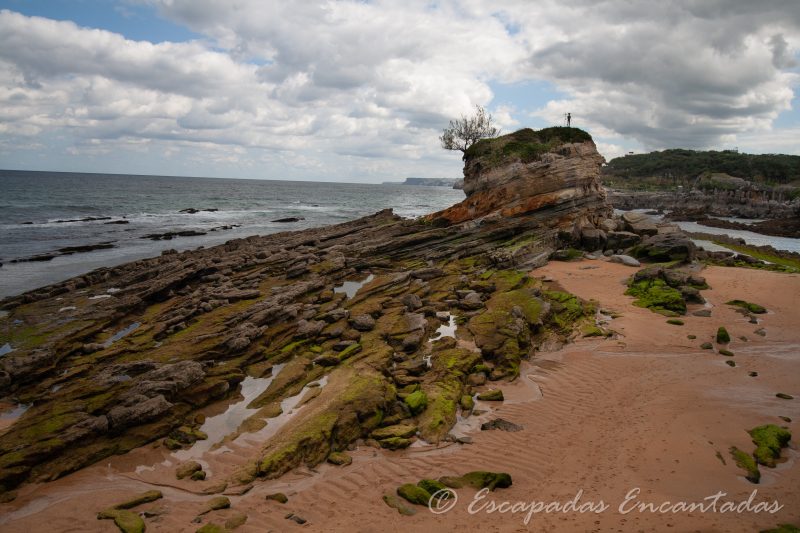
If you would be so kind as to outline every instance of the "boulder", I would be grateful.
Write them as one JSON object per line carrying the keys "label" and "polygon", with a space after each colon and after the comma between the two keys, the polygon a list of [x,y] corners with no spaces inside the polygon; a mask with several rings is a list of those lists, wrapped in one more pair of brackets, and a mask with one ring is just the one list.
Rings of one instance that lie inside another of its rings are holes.
{"label": "boulder", "polygon": [[680,261],[689,262],[695,257],[696,247],[688,236],[682,233],[667,233],[663,234],[652,235],[646,238],[632,250],[632,255],[638,258],[658,262]]}
{"label": "boulder", "polygon": [[481,297],[476,291],[471,291],[462,298],[459,302],[458,306],[463,309],[468,310],[475,310],[480,309],[484,307],[484,303]]}
{"label": "boulder", "polygon": [[189,477],[193,475],[197,472],[202,471],[202,465],[196,461],[188,461],[179,465],[176,469],[176,477],[180,480]]}
{"label": "boulder", "polygon": [[107,414],[110,427],[115,431],[119,431],[125,428],[146,423],[162,415],[172,408],[173,404],[167,401],[163,395],[159,395],[152,398],[140,397],[130,397],[131,405],[119,405],[111,409]]}
{"label": "boulder", "polygon": [[371,437],[377,440],[382,440],[395,437],[406,438],[412,437],[416,434],[418,429],[417,426],[405,424],[399,424],[376,429],[371,433]]}
{"label": "boulder", "polygon": [[641,237],[635,233],[624,231],[614,231],[607,234],[606,247],[612,250],[626,249],[636,245],[641,241]]}
{"label": "boulder", "polygon": [[318,321],[301,319],[297,324],[297,330],[295,336],[298,338],[307,338],[312,339],[318,336],[326,326],[326,322],[320,320]]}
{"label": "boulder", "polygon": [[638,267],[642,264],[636,259],[627,255],[612,255],[609,259],[610,262],[619,263],[628,266],[634,267]]}
{"label": "boulder", "polygon": [[374,318],[367,314],[363,314],[357,316],[350,319],[350,323],[353,328],[358,331],[365,332],[370,331],[374,328],[376,323]]}
{"label": "boulder", "polygon": [[501,389],[494,389],[479,394],[477,397],[478,400],[485,401],[503,401],[504,399],[503,393]]}
{"label": "boulder", "polygon": [[422,307],[423,303],[420,297],[415,294],[405,294],[401,300],[402,304],[410,311],[414,311]]}
{"label": "boulder", "polygon": [[596,228],[588,227],[582,229],[580,237],[582,247],[587,250],[600,250],[604,248],[606,243],[607,237],[604,231]]}
{"label": "boulder", "polygon": [[627,230],[640,236],[656,235],[658,232],[658,228],[651,218],[641,213],[629,211],[624,213],[622,217],[623,222]]}

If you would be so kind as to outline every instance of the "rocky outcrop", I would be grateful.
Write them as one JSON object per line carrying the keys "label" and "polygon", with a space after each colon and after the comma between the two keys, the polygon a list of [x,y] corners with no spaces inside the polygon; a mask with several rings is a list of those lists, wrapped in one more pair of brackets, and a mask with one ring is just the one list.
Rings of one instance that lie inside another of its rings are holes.
{"label": "rocky outcrop", "polygon": [[640,192],[622,191],[610,191],[608,197],[614,207],[621,210],[646,209],[695,213],[701,213],[707,216],[716,216],[761,219],[787,219],[800,215],[800,200],[779,189],[765,190],[750,186],[745,186],[740,188],[703,190],[699,189],[683,190],[675,192],[669,191]]}
{"label": "rocky outcrop", "polygon": [[430,216],[430,220],[442,220],[452,224],[493,217],[535,216],[541,223],[541,232],[548,230],[574,232],[585,226],[597,226],[602,219],[610,216],[610,209],[599,180],[601,166],[604,161],[590,137],[581,131],[570,128],[551,128],[537,132],[527,129],[493,139],[480,140],[465,153],[464,184],[465,200],[445,210]]}

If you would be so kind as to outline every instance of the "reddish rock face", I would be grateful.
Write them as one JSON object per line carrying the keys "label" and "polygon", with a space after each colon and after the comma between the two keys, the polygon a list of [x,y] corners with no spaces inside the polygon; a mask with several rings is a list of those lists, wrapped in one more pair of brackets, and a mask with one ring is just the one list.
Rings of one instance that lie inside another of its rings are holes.
{"label": "reddish rock face", "polygon": [[[535,213],[543,215],[549,209],[554,219],[549,220],[547,226],[569,231],[575,227],[596,226],[600,218],[611,216],[611,209],[599,180],[601,166],[604,160],[587,134],[580,131],[579,142],[566,142],[557,137],[546,138],[554,130],[567,130],[567,128],[553,128],[536,132],[526,130],[494,139],[480,141],[485,144],[467,152],[464,170],[464,188],[467,198],[460,203],[430,216],[431,220],[442,219],[452,224],[488,217],[512,217]],[[558,132],[569,139],[571,132]]]}

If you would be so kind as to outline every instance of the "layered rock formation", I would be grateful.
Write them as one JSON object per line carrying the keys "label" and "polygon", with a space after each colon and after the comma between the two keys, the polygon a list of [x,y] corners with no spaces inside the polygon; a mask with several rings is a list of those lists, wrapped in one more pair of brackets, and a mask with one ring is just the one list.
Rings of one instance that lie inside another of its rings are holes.
{"label": "layered rock formation", "polygon": [[432,220],[443,219],[452,224],[489,217],[514,217],[523,215],[534,216],[544,228],[567,230],[588,226],[596,227],[601,219],[610,217],[604,189],[600,185],[600,168],[604,160],[591,139],[581,131],[570,128],[549,128],[538,132],[528,129],[493,139],[480,140],[465,153],[464,189],[467,199],[443,211],[430,216]]}
{"label": "layered rock formation", "polygon": [[[521,358],[529,356],[542,339],[569,336],[574,320],[593,320],[593,309],[562,293],[548,293],[519,269],[542,263],[562,242],[600,231],[610,210],[596,179],[600,159],[589,136],[579,130],[560,128],[535,132],[530,130],[477,145],[467,156],[467,201],[421,220],[404,220],[388,211],[336,226],[234,240],[217,247],[177,253],[103,269],[1,302],[8,315],[0,317],[0,343],[12,350],[0,358],[0,393],[7,402],[29,407],[0,438],[0,492],[28,480],[46,481],[160,438],[170,450],[206,437],[200,429],[205,405],[235,397],[245,376],[273,378],[249,407],[258,410],[238,431],[255,433],[280,413],[282,400],[307,393],[302,410],[286,426],[241,457],[235,473],[218,464],[214,478],[197,484],[246,483],[256,476],[275,477],[300,464],[314,465],[362,438],[389,450],[406,446],[417,437],[434,443],[446,437],[456,418],[456,411],[484,381],[516,376]],[[459,317],[455,337],[440,337],[439,327]],[[361,280],[370,279],[356,294],[346,295],[344,282]],[[326,382],[310,395],[307,384]]]}

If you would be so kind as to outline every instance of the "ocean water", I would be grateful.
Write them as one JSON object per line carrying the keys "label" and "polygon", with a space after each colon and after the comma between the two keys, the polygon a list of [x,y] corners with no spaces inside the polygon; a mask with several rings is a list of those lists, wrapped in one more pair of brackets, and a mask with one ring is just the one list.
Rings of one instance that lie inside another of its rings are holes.
{"label": "ocean water", "polygon": [[[390,207],[400,216],[415,217],[442,209],[464,199],[463,191],[440,187],[174,177],[8,171],[0,170],[0,280],[0,297],[9,296],[85,273],[94,269],[158,255],[165,249],[183,250],[219,244],[235,238],[315,227],[349,221]],[[16,259],[52,253],[62,248],[111,242],[113,248],[60,256],[45,262],[10,263]],[[151,240],[143,237],[149,234],[180,231],[206,232],[202,236],[177,237],[170,240]],[[288,217],[305,218],[299,222],[279,223],[271,221]],[[179,212],[190,208],[204,210],[193,214]],[[123,225],[109,222],[126,221]],[[97,217],[104,220],[83,220]]]}

